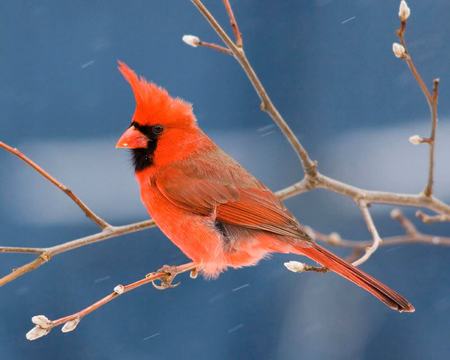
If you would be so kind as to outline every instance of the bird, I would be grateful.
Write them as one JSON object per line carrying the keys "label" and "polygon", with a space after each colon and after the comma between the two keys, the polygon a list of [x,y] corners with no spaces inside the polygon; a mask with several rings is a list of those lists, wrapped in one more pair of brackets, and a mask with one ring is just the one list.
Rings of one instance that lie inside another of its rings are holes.
{"label": "bird", "polygon": [[131,87],[136,104],[129,126],[119,138],[116,147],[130,150],[142,202],[151,217],[163,233],[189,258],[196,264],[197,269],[207,278],[214,278],[227,269],[256,265],[259,261],[274,253],[291,254],[305,256],[369,292],[389,307],[400,312],[414,312],[414,307],[409,301],[387,286],[339,257],[315,242],[300,223],[271,190],[217,145],[199,127],[191,104],[180,98],[171,96],[168,91],[138,75],[124,62],[118,61],[118,69]]}

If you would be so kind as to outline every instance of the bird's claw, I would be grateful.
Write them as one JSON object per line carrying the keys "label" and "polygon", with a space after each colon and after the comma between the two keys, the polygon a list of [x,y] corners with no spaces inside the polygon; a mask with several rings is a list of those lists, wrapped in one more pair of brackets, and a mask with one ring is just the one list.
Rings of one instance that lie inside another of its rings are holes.
{"label": "bird's claw", "polygon": [[197,278],[199,273],[199,269],[197,268],[195,268],[191,270],[190,273],[190,277],[191,279],[195,279]]}
{"label": "bird's claw", "polygon": [[[181,282],[173,283],[173,281],[178,273],[177,274],[176,266],[173,266],[165,265],[156,272],[158,273],[163,273],[163,274],[160,278],[153,281],[152,280],[152,284],[156,289],[161,290],[165,290],[170,288],[174,288],[181,284],[179,283]],[[151,273],[146,275],[146,277],[149,277],[155,275],[155,273]]]}
{"label": "bird's claw", "polygon": [[158,283],[157,280],[153,281],[152,280],[152,284],[156,289],[161,290],[165,290],[170,288],[174,288],[178,286],[182,282],[178,282],[174,284],[170,281],[174,280],[167,280],[163,278],[162,277]]}

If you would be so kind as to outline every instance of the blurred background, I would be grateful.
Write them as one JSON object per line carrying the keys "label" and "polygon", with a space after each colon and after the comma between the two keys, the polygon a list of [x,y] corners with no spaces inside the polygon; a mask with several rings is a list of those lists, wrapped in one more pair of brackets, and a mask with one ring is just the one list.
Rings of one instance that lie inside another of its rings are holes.
{"label": "blurred background", "polygon": [[[32,315],[43,314],[53,319],[80,309],[109,292],[117,284],[133,281],[165,264],[179,264],[187,259],[156,229],[109,240],[58,256],[43,267],[0,289],[0,348],[3,359],[280,359],[442,359],[450,357],[450,249],[423,245],[406,245],[380,249],[362,268],[405,295],[418,309],[414,314],[396,314],[353,285],[332,274],[292,274],[282,264],[294,257],[277,255],[253,268],[225,272],[217,281],[191,280],[185,275],[179,288],[160,292],[148,285],[116,300],[83,320],[75,332],[63,335],[59,329],[33,343],[25,339]],[[96,211],[116,226],[148,218],[140,201],[128,153],[113,149],[117,138],[128,125],[134,109],[133,94],[116,69],[117,59],[123,60],[142,75],[193,103],[200,124],[211,137],[275,191],[303,177],[296,156],[267,116],[259,111],[258,97],[234,59],[206,49],[188,47],[180,41],[183,34],[196,34],[206,41],[219,41],[189,0],[103,1],[5,0],[0,3],[0,139],[19,148],[68,186]],[[429,135],[429,116],[424,98],[404,63],[394,57],[391,48],[398,22],[398,0],[316,0],[304,1],[234,0],[232,4],[241,27],[248,56],[279,109],[325,174],[366,188],[418,193],[426,182],[427,148],[408,144],[409,135]],[[0,151],[0,244],[44,247],[67,241],[98,231],[70,200],[13,156]],[[441,77],[440,120],[437,150],[436,195],[450,202],[450,126],[447,119],[450,109],[449,72],[450,68],[449,1],[408,1],[413,13],[408,24],[407,37],[411,52],[428,85],[434,77]],[[302,222],[326,233],[336,231],[347,238],[362,240],[369,237],[363,220],[350,200],[324,191],[316,191],[287,201],[288,206]],[[390,206],[373,206],[375,220],[383,237],[403,232],[389,217]],[[5,273],[31,259],[26,255],[3,254],[0,259],[0,272]],[[229,28],[222,1],[205,0],[206,6]],[[422,231],[448,236],[450,225],[424,225],[414,221]]]}

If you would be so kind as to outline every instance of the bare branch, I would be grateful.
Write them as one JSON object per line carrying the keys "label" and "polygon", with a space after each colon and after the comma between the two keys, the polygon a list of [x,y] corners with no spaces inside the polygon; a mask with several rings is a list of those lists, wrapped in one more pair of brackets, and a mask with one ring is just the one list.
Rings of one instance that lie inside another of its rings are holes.
{"label": "bare branch", "polygon": [[282,200],[284,200],[307,192],[313,189],[314,185],[309,181],[306,178],[294,184],[276,192],[276,195]]}
{"label": "bare branch", "polygon": [[290,143],[301,160],[302,166],[305,172],[309,176],[314,177],[317,172],[317,163],[310,158],[308,153],[272,102],[261,82],[249,62],[246,56],[243,48],[234,43],[214,17],[200,0],[191,0],[208,22],[232,53],[243,69],[256,91],[261,101],[261,110],[266,111],[281,130]]}
{"label": "bare branch", "polygon": [[233,55],[231,51],[227,48],[217,44],[208,42],[203,42],[205,41],[200,40],[198,44],[198,46],[203,46],[201,47],[209,48],[213,50],[218,51],[225,54],[229,55]]}
{"label": "bare branch", "polygon": [[18,268],[13,269],[10,273],[0,278],[0,287],[20,277],[29,272],[35,270],[45,263],[50,260],[50,256],[45,252],[44,252],[32,261]]}
{"label": "bare branch", "polygon": [[[412,222],[398,209],[394,209],[391,213],[391,217],[399,222],[405,231],[405,235],[386,237],[383,240],[379,245],[380,247],[387,246],[391,246],[407,244],[420,244],[450,246],[450,237],[444,237],[426,234],[419,232]],[[363,250],[365,249],[373,244],[373,240],[360,241],[343,239],[338,233],[332,233],[327,235],[309,227],[307,228],[308,234],[315,240],[336,247],[347,248],[355,250]]]}
{"label": "bare branch", "polygon": [[284,199],[316,189],[323,189],[340,194],[344,196],[352,198],[356,202],[363,200],[369,204],[379,203],[379,204],[403,206],[421,208],[426,208],[430,210],[450,216],[450,206],[438,199],[432,196],[428,197],[422,194],[408,194],[369,190],[357,187],[318,173],[315,179],[308,178],[304,179],[284,189],[279,192],[281,198]]}
{"label": "bare branch", "polygon": [[366,248],[363,256],[356,260],[352,263],[354,266],[358,266],[368,260],[371,256],[378,248],[382,244],[382,240],[374,223],[366,202],[360,202],[358,205],[361,211],[363,217],[366,223],[368,229],[372,236],[373,240],[372,244]]}
{"label": "bare branch", "polygon": [[4,247],[0,247],[0,253],[21,253],[38,254],[42,254],[45,250],[45,248],[21,247],[10,247],[6,246]]}
{"label": "bare branch", "polygon": [[10,146],[1,141],[0,142],[0,148],[2,148],[21,159],[45,178],[62,191],[84,212],[86,216],[90,219],[102,229],[110,227],[110,224],[103,219],[95,213],[83,202],[73,193],[71,189],[70,189],[60,182],[37,164],[29,158],[16,148]]}
{"label": "bare branch", "polygon": [[0,287],[22,276],[31,271],[35,270],[47,262],[53,257],[59,254],[79,248],[88,245],[102,241],[119,236],[147,229],[155,226],[153,219],[140,222],[134,223],[122,226],[113,227],[111,226],[98,233],[47,248],[40,248],[0,247],[0,253],[4,252],[27,253],[34,253],[39,254],[39,256],[25,265],[15,269],[0,279]]}
{"label": "bare branch", "polygon": [[414,63],[411,55],[408,50],[405,37],[407,17],[401,20],[400,28],[397,31],[397,35],[403,48],[404,54],[401,58],[406,62],[413,76],[417,82],[425,97],[428,104],[431,118],[431,133],[429,138],[422,138],[422,143],[427,143],[429,146],[429,161],[428,178],[427,183],[423,192],[426,197],[431,197],[433,193],[435,158],[435,153],[436,133],[438,118],[438,97],[439,79],[433,79],[433,85],[432,92],[429,90]]}
{"label": "bare branch", "polygon": [[[192,262],[181,265],[169,267],[166,266],[156,272],[148,274],[146,277],[135,282],[125,285],[117,285],[112,292],[101,299],[81,310],[69,315],[53,320],[48,320],[44,315],[39,315],[31,320],[37,325],[27,333],[27,340],[35,340],[46,335],[54,328],[63,325],[62,331],[65,332],[74,331],[81,319],[115,299],[121,295],[136,289],[141,286],[160,280],[165,284],[166,288],[173,287],[172,282],[177,275],[190,271],[196,270],[197,265]],[[43,321],[35,320],[39,317],[46,319]],[[45,331],[40,331],[41,329]]]}
{"label": "bare branch", "polygon": [[404,229],[406,234],[411,236],[415,236],[418,232],[417,229],[411,221],[402,213],[400,209],[393,209],[391,212],[391,218],[398,221],[400,224]]}
{"label": "bare branch", "polygon": [[432,98],[431,121],[431,133],[429,139],[429,164],[428,179],[427,184],[425,188],[424,193],[428,197],[432,195],[433,191],[434,178],[435,156],[436,134],[437,125],[438,121],[438,112],[437,108],[438,106],[439,84],[439,79],[434,79],[433,83]]}
{"label": "bare branch", "polygon": [[377,203],[381,204],[425,208],[432,210],[436,212],[450,215],[450,206],[444,203],[440,200],[434,197],[427,197],[422,194],[417,195],[368,190],[360,188],[344,183],[321,174],[320,174],[316,180],[317,184],[312,186],[329,190],[352,198],[356,201],[363,200],[369,203]]}
{"label": "bare branch", "polygon": [[232,55],[232,52],[227,48],[217,44],[203,41],[197,36],[193,35],[183,35],[182,40],[184,42],[188,45],[195,48],[200,46],[212,49],[228,55]]}
{"label": "bare branch", "polygon": [[405,57],[403,58],[406,62],[412,74],[416,80],[425,97],[431,111],[432,103],[432,96],[429,91],[426,85],[416,67],[408,50],[405,38],[406,25],[406,21],[401,21],[400,27],[397,31],[397,35],[405,51]]}
{"label": "bare branch", "polygon": [[223,0],[224,5],[228,14],[233,32],[235,36],[236,44],[236,46],[241,47],[243,46],[242,35],[239,29],[239,27],[234,15],[232,8],[229,2],[229,0]]}
{"label": "bare branch", "polygon": [[416,217],[417,217],[423,222],[428,224],[432,223],[443,222],[450,222],[450,216],[442,214],[434,215],[429,215],[419,210],[416,213]]}
{"label": "bare branch", "polygon": [[[429,245],[450,246],[450,237],[438,236],[425,234],[418,232],[417,234],[411,235],[401,235],[389,237],[385,237],[380,245],[382,247],[401,245],[424,244]],[[341,239],[341,241],[337,243],[330,239],[330,235],[324,234],[314,230],[314,234],[313,238],[318,241],[332,246],[353,249],[359,249],[363,250],[372,244],[373,240],[366,240],[362,241]]]}

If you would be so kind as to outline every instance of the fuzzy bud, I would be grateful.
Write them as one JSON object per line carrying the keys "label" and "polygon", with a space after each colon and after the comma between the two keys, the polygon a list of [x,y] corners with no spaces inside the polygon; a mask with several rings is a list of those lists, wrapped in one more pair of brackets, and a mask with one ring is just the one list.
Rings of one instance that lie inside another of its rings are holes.
{"label": "fuzzy bud", "polygon": [[32,323],[44,329],[50,328],[52,324],[51,322],[46,316],[42,315],[36,315],[31,318]]}
{"label": "fuzzy bud", "polygon": [[424,140],[421,136],[417,135],[414,135],[409,138],[409,142],[414,145],[419,145],[423,143],[424,141]]}
{"label": "fuzzy bud", "polygon": [[392,219],[398,219],[401,215],[402,214],[400,210],[401,209],[395,208],[391,210],[390,215]]}
{"label": "fuzzy bud", "polygon": [[124,286],[120,284],[118,285],[115,287],[114,287],[113,291],[119,295],[123,294],[125,290]]}
{"label": "fuzzy bud", "polygon": [[29,331],[28,333],[27,331],[26,338],[27,340],[32,341],[42,337],[46,335],[50,332],[51,329],[49,328],[43,328],[38,325],[37,325]]}
{"label": "fuzzy bud", "polygon": [[441,242],[441,238],[437,236],[434,236],[432,239],[432,243],[436,245],[440,243]]}
{"label": "fuzzy bud", "polygon": [[182,41],[186,43],[188,45],[193,47],[197,47],[199,45],[200,41],[200,40],[197,36],[191,35],[185,35],[182,37]]}
{"label": "fuzzy bud", "polygon": [[78,317],[65,323],[61,330],[64,333],[71,332],[71,331],[75,330],[79,323],[81,319]]}
{"label": "fuzzy bud", "polygon": [[411,13],[411,11],[407,4],[405,0],[400,1],[399,12],[398,14],[401,21],[404,22],[408,19]]}
{"label": "fuzzy bud", "polygon": [[406,51],[402,44],[397,43],[393,43],[392,46],[392,50],[394,54],[397,58],[405,58],[406,55]]}
{"label": "fuzzy bud", "polygon": [[333,245],[336,245],[340,243],[341,241],[342,240],[340,235],[336,232],[332,232],[328,237],[328,242]]}
{"label": "fuzzy bud", "polygon": [[285,262],[284,265],[288,270],[293,272],[300,273],[305,271],[305,264],[297,261],[288,261],[290,262]]}

